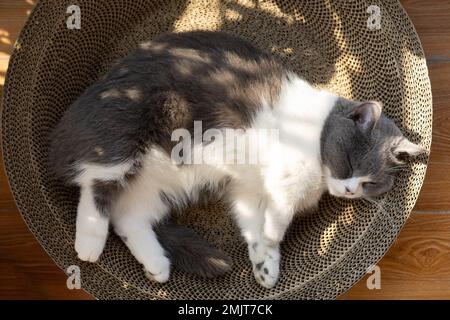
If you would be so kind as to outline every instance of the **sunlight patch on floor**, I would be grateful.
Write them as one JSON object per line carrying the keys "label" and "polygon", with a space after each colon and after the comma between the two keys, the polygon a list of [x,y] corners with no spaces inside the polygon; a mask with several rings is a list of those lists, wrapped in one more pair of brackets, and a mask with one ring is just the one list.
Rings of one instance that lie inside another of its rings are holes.
{"label": "sunlight patch on floor", "polygon": [[8,66],[10,56],[9,55],[2,52],[0,52],[0,86],[3,86],[4,84],[6,74]]}

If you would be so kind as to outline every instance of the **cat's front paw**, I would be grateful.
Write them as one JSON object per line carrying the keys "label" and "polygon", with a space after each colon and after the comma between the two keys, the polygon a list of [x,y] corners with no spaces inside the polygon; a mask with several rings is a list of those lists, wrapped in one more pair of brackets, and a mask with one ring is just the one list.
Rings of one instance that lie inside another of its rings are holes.
{"label": "cat's front paw", "polygon": [[155,281],[161,283],[167,282],[169,280],[170,272],[170,261],[166,256],[162,256],[153,259],[148,263],[144,266],[144,270],[146,277],[152,281]]}
{"label": "cat's front paw", "polygon": [[266,288],[273,288],[276,284],[278,280],[280,271],[280,255],[278,246],[270,247],[263,243],[255,243],[250,250],[250,258],[252,262],[253,266],[253,271],[256,281],[261,285]]}
{"label": "cat's front paw", "polygon": [[106,243],[107,235],[101,234],[94,234],[81,232],[77,232],[75,242],[75,249],[77,253],[80,260],[90,262],[96,262],[99,258],[102,252]]}

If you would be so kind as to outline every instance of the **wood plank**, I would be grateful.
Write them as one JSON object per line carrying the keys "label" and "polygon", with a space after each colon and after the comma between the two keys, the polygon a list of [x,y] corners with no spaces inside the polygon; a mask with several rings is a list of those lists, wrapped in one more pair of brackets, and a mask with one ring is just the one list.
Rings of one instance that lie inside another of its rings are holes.
{"label": "wood plank", "polygon": [[34,5],[34,1],[29,0],[25,1],[20,1],[2,0],[0,3],[0,56],[6,54],[10,54],[15,41],[18,37],[25,21],[28,16],[31,12]]}
{"label": "wood plank", "polygon": [[9,57],[13,50],[14,44],[19,35],[25,21],[32,9],[35,3],[34,0],[19,1],[9,0],[2,0],[0,3],[0,98],[1,100],[3,86],[5,79]]}
{"label": "wood plank", "polygon": [[421,211],[428,210],[435,210],[442,211],[450,209],[450,147],[450,123],[448,119],[450,118],[450,101],[447,99],[435,98],[433,120],[433,139],[432,148],[430,156],[430,160],[425,181],[418,200],[414,209]]}
{"label": "wood plank", "polygon": [[450,57],[450,47],[446,49],[444,48],[432,55],[426,53],[427,58],[432,59],[432,63],[428,63],[429,75],[433,85],[432,87],[433,101],[436,102],[446,101],[447,103],[450,101],[450,97],[447,84],[450,79],[450,65],[449,61],[440,61],[435,58],[440,57]]}
{"label": "wood plank", "polygon": [[418,214],[413,214],[412,218],[406,224],[400,236],[378,265],[381,271],[381,290],[369,290],[366,285],[369,274],[365,277],[348,292],[339,298],[344,299],[450,299],[450,214],[434,214],[430,215]]}
{"label": "wood plank", "polygon": [[450,0],[400,0],[401,3],[413,22],[416,29],[421,37],[425,37],[431,34],[450,35],[450,23],[449,25],[448,20],[450,9]]}

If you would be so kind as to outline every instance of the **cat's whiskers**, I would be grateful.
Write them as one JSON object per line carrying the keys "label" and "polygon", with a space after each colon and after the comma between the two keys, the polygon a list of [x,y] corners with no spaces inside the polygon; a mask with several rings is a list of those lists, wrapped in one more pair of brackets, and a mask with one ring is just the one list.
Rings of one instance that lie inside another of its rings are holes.
{"label": "cat's whiskers", "polygon": [[409,166],[405,165],[396,165],[398,166],[394,166],[387,169],[388,171],[393,170],[400,170],[409,169]]}

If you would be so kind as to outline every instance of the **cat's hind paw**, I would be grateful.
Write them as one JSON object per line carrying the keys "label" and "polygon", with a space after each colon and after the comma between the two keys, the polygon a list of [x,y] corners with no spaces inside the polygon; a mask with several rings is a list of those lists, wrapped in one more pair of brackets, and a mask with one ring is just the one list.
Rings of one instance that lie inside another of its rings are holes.
{"label": "cat's hind paw", "polygon": [[75,249],[77,253],[80,260],[90,262],[96,262],[99,258],[104,248],[107,239],[107,235],[98,235],[85,233],[81,233],[77,232],[76,236],[75,245]]}
{"label": "cat's hind paw", "polygon": [[259,248],[255,249],[251,248],[256,251],[251,256],[253,267],[253,271],[256,281],[262,286],[266,288],[273,288],[276,284],[279,278],[280,270],[280,256],[278,247],[269,247],[259,244]]}
{"label": "cat's hind paw", "polygon": [[152,262],[144,268],[144,271],[146,276],[149,280],[161,283],[164,283],[168,281],[170,276],[170,261],[167,257],[163,256],[152,260]]}

